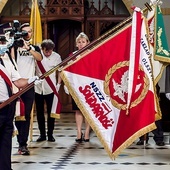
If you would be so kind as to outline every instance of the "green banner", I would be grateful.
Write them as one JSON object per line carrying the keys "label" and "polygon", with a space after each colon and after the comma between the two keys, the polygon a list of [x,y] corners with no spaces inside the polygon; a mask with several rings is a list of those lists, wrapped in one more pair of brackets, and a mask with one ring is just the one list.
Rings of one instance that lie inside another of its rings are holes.
{"label": "green banner", "polygon": [[160,61],[170,63],[170,55],[168,45],[166,34],[164,23],[163,16],[161,10],[159,6],[157,6],[155,12],[155,38],[154,36],[155,40],[155,50],[154,48],[155,52],[154,59]]}

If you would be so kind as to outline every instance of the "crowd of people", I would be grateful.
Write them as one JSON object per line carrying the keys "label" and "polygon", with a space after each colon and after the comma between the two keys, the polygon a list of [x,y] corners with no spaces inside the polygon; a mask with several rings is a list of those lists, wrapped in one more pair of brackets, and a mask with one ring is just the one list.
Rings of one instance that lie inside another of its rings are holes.
{"label": "crowd of people", "polygon": [[[39,131],[40,131],[40,137],[35,141],[40,142],[46,140],[48,137],[48,141],[55,142],[53,135],[55,120],[51,115],[51,113],[57,112],[57,104],[56,100],[61,84],[61,79],[60,75],[58,71],[54,72],[47,77],[45,77],[42,81],[39,77],[57,65],[62,62],[60,55],[54,51],[55,46],[54,42],[50,39],[44,39],[40,46],[41,47],[31,44],[33,31],[29,23],[25,23],[20,26],[20,31],[24,31],[28,33],[24,37],[18,46],[13,41],[9,44],[6,36],[1,27],[0,30],[0,89],[0,103],[3,103],[13,95],[14,91],[17,92],[29,84],[34,82],[35,86],[32,87],[28,90],[21,94],[20,98],[23,103],[24,107],[24,115],[25,121],[15,120],[15,115],[17,110],[16,105],[17,99],[13,100],[8,104],[1,109],[0,108],[0,167],[4,170],[11,170],[11,160],[12,138],[13,133],[14,129],[14,121],[18,132],[17,135],[17,141],[19,145],[18,149],[18,153],[22,155],[30,155],[30,152],[28,148],[28,139],[30,127],[30,122],[31,112],[34,106],[34,102],[35,100],[36,113]],[[82,130],[82,126],[84,119],[83,115],[77,106],[73,99],[72,101],[73,107],[75,111],[75,116],[77,128],[77,135],[76,142],[83,142],[81,141],[89,142],[89,138],[90,126],[86,120],[85,121],[86,126],[84,136]],[[76,39],[76,45],[79,51],[90,42],[86,34],[81,32]],[[46,102],[47,114],[47,131],[46,133],[45,120],[45,110],[44,105]],[[1,153],[6,153],[5,156]]]}
{"label": "crowd of people", "polygon": [[[6,50],[12,46],[12,40],[10,45],[8,42],[4,35],[2,30],[0,30],[1,37],[0,42],[0,76],[0,103],[4,102],[12,96],[13,92],[13,84],[19,89],[21,89],[25,87],[29,84],[36,81],[39,81],[37,76],[36,76],[30,72],[29,76],[25,76],[21,74],[20,73],[18,68],[19,68],[13,57],[14,57],[12,50],[14,52],[11,47],[11,53]],[[13,124],[15,113],[16,104],[16,100],[12,100],[11,103],[5,106],[1,109],[0,110],[0,168],[4,170],[11,170],[11,158],[12,140],[12,136],[14,128]],[[18,135],[19,149],[18,151],[22,154],[22,151],[26,152],[26,154],[29,154],[29,152],[26,146],[27,146],[27,139],[29,131],[29,123],[30,121],[28,113],[26,113],[26,121],[16,123],[19,133]],[[29,98],[32,99],[32,102],[29,102],[29,106],[28,110],[27,109],[27,107],[25,110],[28,111],[31,110],[34,94],[34,90],[31,89],[32,93],[30,97],[28,96],[25,100],[25,101],[29,101]],[[25,41],[24,40],[24,44],[23,48],[26,53],[30,52],[30,46],[27,45]],[[40,61],[41,59],[41,55],[42,54],[38,53],[39,59]],[[25,146],[25,150],[21,150]],[[21,73],[24,73],[22,69]],[[37,52],[33,52],[31,53],[35,53]],[[30,27],[25,27],[28,28]]]}
{"label": "crowd of people", "polygon": [[[54,111],[57,106],[56,100],[62,81],[59,72],[54,72],[47,77],[49,78],[44,78],[43,81],[38,78],[43,74],[62,62],[61,56],[54,51],[55,45],[53,41],[49,39],[43,40],[40,46],[41,47],[31,44],[32,36],[32,29],[28,23],[24,23],[20,28],[21,31],[25,31],[29,34],[23,37],[23,46],[13,46],[13,44],[8,44],[8,48],[10,52],[7,52],[7,46],[5,46],[7,41],[5,38],[0,39],[0,66],[1,70],[0,75],[0,103],[2,103],[11,97],[13,88],[13,84],[20,90],[29,84],[33,82],[37,84],[20,96],[24,104],[25,109],[25,121],[15,121],[15,125],[18,131],[17,139],[19,146],[18,153],[22,155],[29,155],[30,152],[27,146],[28,138],[30,127],[30,117],[33,106],[35,100],[36,113],[39,131],[40,131],[40,137],[35,141],[40,142],[47,140],[51,142],[55,142],[55,139],[53,135],[54,126],[55,122],[55,118],[51,117],[51,113],[56,111]],[[4,170],[11,170],[11,154],[12,142],[13,124],[16,107],[16,100],[15,100],[1,109],[0,110],[0,167]],[[75,141],[79,143],[84,141],[85,142],[89,142],[90,138],[90,126],[73,99],[72,100],[72,108],[75,112],[75,116],[77,131],[77,136]],[[75,41],[76,43],[77,50],[79,50],[83,48],[90,43],[88,36],[82,31],[77,37]],[[157,130],[153,131],[154,135],[154,139],[157,145],[162,146],[164,145],[163,138],[163,131],[161,128],[161,124],[157,121]],[[145,140],[148,142],[149,138],[147,134],[145,139],[143,135],[137,143],[137,145],[143,145]],[[45,126],[46,121],[44,103],[46,103],[47,111],[47,129]],[[83,133],[83,122],[85,122],[85,130]],[[68,89],[64,87],[66,93],[69,94]],[[77,52],[75,50],[70,56]],[[7,153],[2,155],[1,153]]]}

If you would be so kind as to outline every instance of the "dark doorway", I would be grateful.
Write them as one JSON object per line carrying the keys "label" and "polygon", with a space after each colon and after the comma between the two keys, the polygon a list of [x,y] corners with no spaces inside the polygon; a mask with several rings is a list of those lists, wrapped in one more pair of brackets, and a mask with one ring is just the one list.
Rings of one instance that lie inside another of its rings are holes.
{"label": "dark doorway", "polygon": [[58,21],[49,22],[48,26],[49,32],[48,38],[49,36],[54,42],[56,46],[55,51],[59,53],[61,55],[62,59],[65,59],[71,52],[75,51],[75,41],[76,37],[81,31],[81,22],[70,20],[56,20]]}
{"label": "dark doorway", "polygon": [[[69,20],[56,20],[58,21],[49,22],[48,25],[48,37],[54,41],[56,48],[55,46],[55,51],[60,54],[60,55],[62,59],[63,60],[69,56],[69,54],[76,50],[75,44],[75,40],[77,36],[82,30],[82,23],[77,21]],[[60,95],[60,100],[62,104],[62,112],[72,112],[72,107],[71,96],[66,94],[63,87],[64,84],[62,82],[59,93]]]}

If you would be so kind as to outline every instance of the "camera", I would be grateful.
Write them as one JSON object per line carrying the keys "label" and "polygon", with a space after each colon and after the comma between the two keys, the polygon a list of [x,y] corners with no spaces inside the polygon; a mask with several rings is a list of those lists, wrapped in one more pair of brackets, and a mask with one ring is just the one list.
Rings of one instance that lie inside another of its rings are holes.
{"label": "camera", "polygon": [[20,29],[20,25],[21,25],[19,21],[17,20],[13,20],[12,29],[12,33],[14,37],[14,44],[13,45],[17,47],[23,47],[24,45],[23,39],[21,39],[29,34],[25,31],[21,31]]}
{"label": "camera", "polygon": [[2,23],[4,24],[0,24],[0,41],[4,42],[8,41],[6,35],[4,35],[8,32],[11,32],[12,30],[11,24],[9,23]]}
{"label": "camera", "polygon": [[17,20],[13,20],[13,23],[8,23],[0,24],[0,41],[4,42],[8,42],[8,44],[12,44],[9,46],[19,47],[23,47],[24,45],[23,37],[25,37],[29,34],[28,33],[27,31],[21,31],[20,27],[21,25],[19,21]]}
{"label": "camera", "polygon": [[5,42],[6,41],[6,37],[1,35],[0,36],[0,40],[1,42]]}

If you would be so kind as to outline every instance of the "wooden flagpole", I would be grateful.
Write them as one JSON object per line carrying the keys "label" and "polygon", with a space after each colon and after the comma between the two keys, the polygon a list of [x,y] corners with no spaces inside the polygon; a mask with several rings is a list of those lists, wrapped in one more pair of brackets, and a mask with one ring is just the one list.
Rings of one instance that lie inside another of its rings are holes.
{"label": "wooden flagpole", "polygon": [[[33,44],[35,44],[36,40],[36,36],[35,38],[36,34],[35,36],[36,33],[35,33],[37,21],[35,20],[37,19],[36,16],[36,5],[38,5],[37,2],[38,1],[32,0],[32,7],[33,9],[32,10],[34,18],[33,25],[33,29],[32,27],[33,31]],[[30,142],[34,141],[33,140],[33,128],[34,114],[34,108],[35,104],[33,103],[31,112],[30,117],[30,134],[29,132]]]}
{"label": "wooden flagpole", "polygon": [[34,108],[35,104],[33,102],[33,104],[30,116],[31,116],[30,119],[30,136],[29,134],[30,138],[30,142],[34,141],[33,140],[33,127],[34,113]]}

